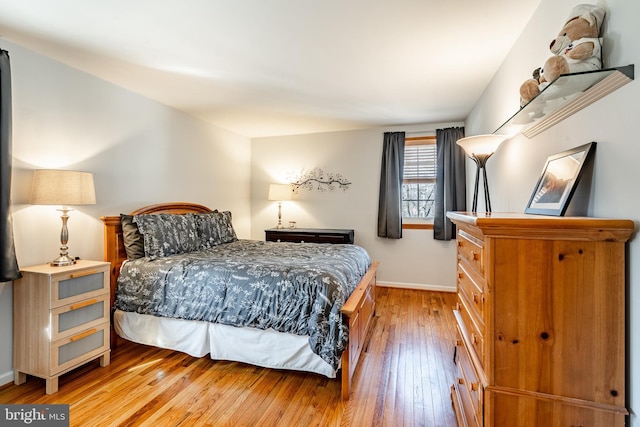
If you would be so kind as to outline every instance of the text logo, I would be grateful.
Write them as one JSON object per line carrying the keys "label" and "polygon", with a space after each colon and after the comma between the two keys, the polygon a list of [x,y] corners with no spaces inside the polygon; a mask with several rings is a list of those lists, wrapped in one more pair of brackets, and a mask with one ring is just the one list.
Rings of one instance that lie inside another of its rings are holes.
{"label": "text logo", "polygon": [[28,404],[0,404],[0,426],[24,426],[69,427],[69,405],[65,404],[38,405]]}

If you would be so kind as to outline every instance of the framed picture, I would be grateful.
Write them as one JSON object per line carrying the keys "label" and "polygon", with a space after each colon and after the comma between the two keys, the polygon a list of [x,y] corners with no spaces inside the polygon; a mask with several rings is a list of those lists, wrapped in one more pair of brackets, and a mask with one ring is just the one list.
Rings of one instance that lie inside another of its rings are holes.
{"label": "framed picture", "polygon": [[574,193],[582,173],[583,167],[589,160],[595,150],[596,143],[592,142],[551,156],[547,160],[524,213],[563,216]]}

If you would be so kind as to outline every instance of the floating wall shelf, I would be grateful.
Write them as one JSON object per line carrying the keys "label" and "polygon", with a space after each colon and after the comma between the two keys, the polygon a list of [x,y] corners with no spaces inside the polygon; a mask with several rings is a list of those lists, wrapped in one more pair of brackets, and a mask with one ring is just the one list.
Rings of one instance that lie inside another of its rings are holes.
{"label": "floating wall shelf", "polygon": [[513,135],[521,133],[528,138],[532,138],[542,132],[633,80],[634,76],[634,64],[622,67],[561,75],[542,90],[539,94],[496,130],[493,134],[506,135]]}

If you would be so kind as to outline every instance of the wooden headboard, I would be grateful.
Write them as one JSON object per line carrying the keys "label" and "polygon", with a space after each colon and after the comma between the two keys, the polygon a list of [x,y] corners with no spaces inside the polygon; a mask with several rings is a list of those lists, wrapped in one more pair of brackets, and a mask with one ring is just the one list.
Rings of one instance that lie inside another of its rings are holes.
{"label": "wooden headboard", "polygon": [[[110,283],[111,297],[110,306],[113,307],[115,300],[115,292],[119,273],[121,265],[127,258],[124,245],[123,233],[119,214],[118,216],[105,216],[101,217],[104,224],[104,260],[111,263],[110,278]],[[212,210],[205,206],[187,202],[174,202],[147,206],[134,210],[130,215],[167,213],[175,214],[196,213],[202,213],[211,212]]]}

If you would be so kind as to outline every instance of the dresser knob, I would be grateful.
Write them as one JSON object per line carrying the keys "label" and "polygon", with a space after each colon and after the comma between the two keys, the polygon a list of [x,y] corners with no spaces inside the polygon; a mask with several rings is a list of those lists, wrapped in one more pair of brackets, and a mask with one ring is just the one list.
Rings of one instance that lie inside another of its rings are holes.
{"label": "dresser knob", "polygon": [[479,384],[475,382],[471,383],[470,387],[472,391],[478,391],[479,387]]}
{"label": "dresser knob", "polygon": [[458,378],[458,384],[463,385],[465,384],[465,382],[463,378]]}

